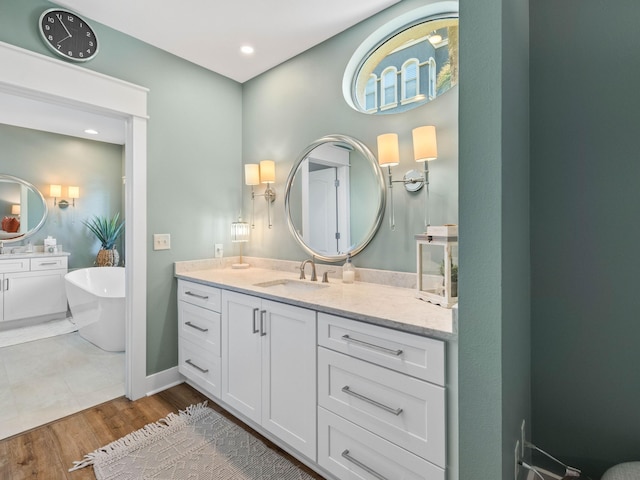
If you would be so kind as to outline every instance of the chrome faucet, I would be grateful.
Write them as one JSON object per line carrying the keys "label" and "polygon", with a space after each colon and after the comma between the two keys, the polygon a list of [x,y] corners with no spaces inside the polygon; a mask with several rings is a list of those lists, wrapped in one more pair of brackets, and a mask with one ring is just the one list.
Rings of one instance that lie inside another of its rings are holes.
{"label": "chrome faucet", "polygon": [[312,267],[311,281],[317,281],[316,268],[315,263],[313,259],[305,259],[307,260],[303,261],[300,267],[300,279],[304,280],[306,278],[305,275],[305,267],[307,263],[311,263]]}

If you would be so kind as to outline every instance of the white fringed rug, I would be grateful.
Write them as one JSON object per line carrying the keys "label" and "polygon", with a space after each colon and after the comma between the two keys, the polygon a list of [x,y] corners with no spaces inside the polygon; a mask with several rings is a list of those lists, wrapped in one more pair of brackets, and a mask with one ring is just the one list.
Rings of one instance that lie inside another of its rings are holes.
{"label": "white fringed rug", "polygon": [[191,406],[177,414],[172,413],[155,423],[148,425],[85,456],[84,460],[77,462],[70,472],[93,464],[96,480],[140,480],[144,479],[165,480],[183,479],[196,480],[312,480],[311,476],[298,468],[287,459],[268,447],[264,443],[207,406],[206,402]]}

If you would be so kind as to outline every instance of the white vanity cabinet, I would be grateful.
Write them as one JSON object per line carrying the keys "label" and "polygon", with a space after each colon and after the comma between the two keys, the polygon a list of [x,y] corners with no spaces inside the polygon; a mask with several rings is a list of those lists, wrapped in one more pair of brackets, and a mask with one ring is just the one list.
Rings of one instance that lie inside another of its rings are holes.
{"label": "white vanity cabinet", "polygon": [[444,342],[318,312],[318,464],[339,478],[445,480],[446,450],[445,390],[444,385],[445,359]]}
{"label": "white vanity cabinet", "polygon": [[179,372],[204,391],[215,397],[220,397],[221,346],[220,342],[221,328],[221,293],[220,289],[196,283],[179,280],[178,285],[179,354]]}
{"label": "white vanity cabinet", "polygon": [[252,420],[311,460],[316,461],[316,315],[314,311],[225,290],[222,294],[222,401],[248,418]]}
{"label": "white vanity cabinet", "polygon": [[1,283],[0,308],[0,321],[11,321],[34,317],[63,318],[67,311],[67,302],[64,281],[64,277],[68,270],[67,263],[67,256],[45,256],[19,258],[13,257],[0,258],[0,277]]}

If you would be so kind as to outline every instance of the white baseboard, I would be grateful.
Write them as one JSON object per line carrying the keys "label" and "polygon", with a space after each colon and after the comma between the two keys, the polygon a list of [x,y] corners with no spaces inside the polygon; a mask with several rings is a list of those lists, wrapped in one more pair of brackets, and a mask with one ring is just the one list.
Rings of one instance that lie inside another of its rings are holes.
{"label": "white baseboard", "polygon": [[178,366],[171,368],[146,377],[146,388],[147,396],[155,394],[179,384],[183,383],[185,381],[183,376],[178,371]]}

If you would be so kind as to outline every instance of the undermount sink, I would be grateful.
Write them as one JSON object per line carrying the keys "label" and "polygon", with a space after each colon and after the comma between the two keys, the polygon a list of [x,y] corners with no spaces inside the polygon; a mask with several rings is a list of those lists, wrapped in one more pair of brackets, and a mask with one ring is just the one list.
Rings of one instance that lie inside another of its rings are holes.
{"label": "undermount sink", "polygon": [[276,279],[270,281],[262,282],[254,284],[254,286],[265,288],[272,290],[277,290],[281,292],[302,292],[313,291],[328,287],[328,284],[318,283],[313,283],[309,281],[305,281],[289,279]]}

